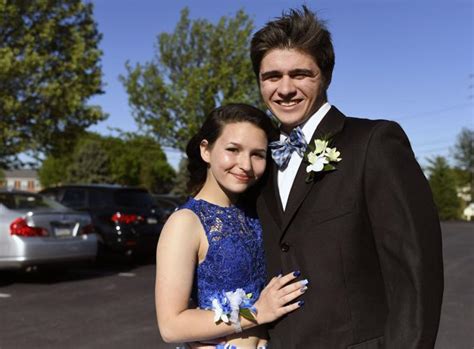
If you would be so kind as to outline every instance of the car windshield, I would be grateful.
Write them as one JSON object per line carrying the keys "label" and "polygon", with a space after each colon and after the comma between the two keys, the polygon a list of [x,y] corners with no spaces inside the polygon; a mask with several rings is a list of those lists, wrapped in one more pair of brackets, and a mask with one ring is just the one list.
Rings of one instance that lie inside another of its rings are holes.
{"label": "car windshield", "polygon": [[43,208],[64,209],[65,207],[47,198],[43,197],[39,195],[23,193],[0,193],[0,203],[9,209],[17,210],[21,210]]}
{"label": "car windshield", "polygon": [[114,198],[117,205],[125,207],[135,207],[133,208],[151,207],[156,206],[151,195],[147,191],[141,190],[119,190],[114,193]]}

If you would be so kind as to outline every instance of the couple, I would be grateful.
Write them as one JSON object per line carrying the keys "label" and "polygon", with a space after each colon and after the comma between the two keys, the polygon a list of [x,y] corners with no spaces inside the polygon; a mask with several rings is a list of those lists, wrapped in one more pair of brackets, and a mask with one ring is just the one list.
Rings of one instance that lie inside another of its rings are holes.
{"label": "couple", "polygon": [[[438,327],[443,287],[443,277],[440,227],[430,190],[403,131],[392,121],[346,118],[338,109],[328,104],[326,91],[330,83],[334,64],[334,53],[329,32],[311,11],[304,7],[300,10],[292,10],[266,25],[254,35],[251,44],[251,58],[263,100],[280,123],[279,136],[274,137],[272,126],[264,113],[250,106],[235,104],[218,108],[209,115],[200,131],[190,142],[187,149],[193,197],[169,218],[162,232],[157,250],[156,306],[160,332],[167,342],[195,342],[189,345],[198,348],[322,348],[326,349],[433,348]],[[197,302],[196,306],[188,306],[190,296]],[[273,160],[266,157],[267,150],[272,153]]]}

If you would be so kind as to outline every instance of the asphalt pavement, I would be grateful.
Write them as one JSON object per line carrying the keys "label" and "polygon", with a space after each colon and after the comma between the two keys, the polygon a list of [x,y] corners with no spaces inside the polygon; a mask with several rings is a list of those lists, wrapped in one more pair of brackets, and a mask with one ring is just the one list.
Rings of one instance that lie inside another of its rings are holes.
{"label": "asphalt pavement", "polygon": [[[150,348],[163,349],[177,347],[162,343],[156,324],[153,293],[155,267],[153,263],[132,264],[126,260],[116,260],[112,263],[106,263],[96,266],[78,266],[66,271],[51,269],[29,273],[0,272],[0,349],[39,349],[74,348],[109,349]],[[436,349],[470,349],[474,348],[474,249],[474,223],[442,223],[445,272],[445,291],[441,322]]]}

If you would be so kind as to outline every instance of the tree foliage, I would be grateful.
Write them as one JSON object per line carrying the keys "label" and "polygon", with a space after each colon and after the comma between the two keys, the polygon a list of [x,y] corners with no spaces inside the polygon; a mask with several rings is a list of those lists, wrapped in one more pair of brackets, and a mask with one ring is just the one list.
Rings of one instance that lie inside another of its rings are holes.
{"label": "tree foliage", "polygon": [[249,56],[250,35],[253,29],[253,21],[241,10],[236,13],[235,17],[221,17],[216,25],[204,19],[190,20],[189,10],[185,7],[173,33],[158,34],[154,58],[149,62],[132,67],[128,61],[126,65],[128,76],[120,76],[129,96],[129,100],[135,120],[144,128],[152,132],[163,145],[184,150],[187,142],[200,126],[205,116],[215,107],[229,102],[245,102],[255,105],[259,104],[260,99]]}
{"label": "tree foliage", "polygon": [[468,192],[470,192],[470,200],[466,203],[473,202],[474,198],[474,130],[467,128],[463,128],[457,138],[457,140],[452,151],[454,160],[457,167],[456,177],[460,186],[467,188]]}
{"label": "tree foliage", "polygon": [[0,164],[5,164],[19,153],[27,150],[44,152],[58,155],[61,150],[70,148],[79,134],[89,126],[106,118],[99,107],[86,105],[87,101],[90,97],[101,93],[102,79],[100,60],[102,53],[98,46],[101,36],[93,19],[93,8],[91,3],[84,3],[80,0],[37,0],[33,1],[11,0],[0,0]]}
{"label": "tree foliage", "polygon": [[179,164],[178,172],[177,172],[173,182],[172,194],[182,197],[186,197],[190,195],[187,188],[187,184],[189,179],[189,173],[187,169],[187,166],[188,162],[187,158],[182,158]]}
{"label": "tree foliage", "polygon": [[461,215],[461,202],[457,195],[455,175],[444,157],[439,156],[429,160],[429,164],[428,169],[430,173],[429,180],[435,203],[438,209],[438,212],[441,220],[448,220],[459,219]]}
{"label": "tree foliage", "polygon": [[453,155],[457,166],[462,169],[471,173],[474,173],[474,130],[467,128],[463,128],[457,138],[457,140],[454,146]]}
{"label": "tree foliage", "polygon": [[113,174],[115,183],[126,185],[141,186],[145,187],[155,193],[168,193],[172,187],[173,179],[175,175],[174,171],[168,163],[165,155],[160,146],[154,139],[144,136],[134,136],[124,139],[109,137],[104,144],[111,157],[111,173]]}
{"label": "tree foliage", "polygon": [[41,167],[38,171],[38,176],[42,187],[48,187],[61,184],[67,183],[67,178],[68,168],[72,161],[70,155],[68,158],[67,156],[57,157],[50,155],[42,162]]}
{"label": "tree foliage", "polygon": [[159,144],[150,137],[142,136],[129,136],[124,138],[106,137],[91,133],[82,137],[77,143],[71,154],[60,157],[49,156],[43,163],[39,171],[40,181],[44,187],[68,183],[113,183],[131,186],[141,186],[157,193],[167,193],[171,190],[174,176],[174,171],[167,162],[166,157]]}
{"label": "tree foliage", "polygon": [[110,170],[111,164],[110,154],[103,147],[100,140],[88,139],[78,144],[73,154],[71,163],[67,168],[67,180],[71,183],[89,184],[106,183],[114,183],[114,177]]}

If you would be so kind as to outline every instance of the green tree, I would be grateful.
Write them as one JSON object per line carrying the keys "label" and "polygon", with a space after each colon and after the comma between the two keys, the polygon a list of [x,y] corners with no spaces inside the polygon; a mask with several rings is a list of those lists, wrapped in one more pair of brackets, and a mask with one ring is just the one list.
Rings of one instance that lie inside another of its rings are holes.
{"label": "green tree", "polygon": [[88,139],[81,142],[77,145],[71,160],[73,162],[68,166],[67,177],[67,182],[72,183],[90,184],[97,183],[114,183],[114,177],[111,172],[111,164],[110,154],[104,149],[101,140]]}
{"label": "green tree", "polygon": [[467,128],[463,128],[457,138],[457,140],[452,151],[453,156],[457,169],[457,177],[459,186],[465,187],[470,186],[470,194],[471,198],[470,202],[474,201],[474,130]]}
{"label": "green tree", "polygon": [[191,136],[196,133],[206,115],[215,107],[229,102],[245,102],[255,105],[259,104],[260,98],[251,66],[249,55],[250,36],[253,29],[253,21],[240,9],[233,18],[221,17],[216,25],[204,19],[189,20],[189,9],[185,8],[181,12],[181,16],[173,33],[162,33],[158,35],[155,55],[151,61],[143,64],[136,64],[133,68],[128,61],[126,65],[128,75],[120,77],[129,95],[129,100],[135,120],[141,127],[152,132],[161,144],[183,150]]}
{"label": "green tree", "polygon": [[433,195],[434,200],[441,220],[448,220],[459,219],[461,214],[461,203],[457,195],[455,175],[444,157],[438,156],[433,159],[428,160],[429,164],[428,168],[429,174],[429,181]]}
{"label": "green tree", "polygon": [[48,187],[67,183],[68,167],[72,161],[70,157],[60,157],[48,156],[42,163],[38,171],[38,175],[40,182],[43,187]]}
{"label": "green tree", "polygon": [[0,165],[9,163],[19,152],[30,151],[58,155],[62,150],[71,148],[79,134],[88,127],[106,118],[105,114],[96,106],[90,106],[85,103],[92,96],[102,93],[102,76],[100,62],[102,52],[98,47],[101,36],[93,19],[93,5],[79,0],[37,0],[33,1],[13,0],[0,0]]}
{"label": "green tree", "polygon": [[157,142],[150,137],[142,136],[123,135],[119,137],[106,137],[93,133],[87,133],[77,143],[71,154],[60,157],[49,156],[44,160],[39,172],[40,181],[44,187],[67,183],[113,183],[131,186],[140,186],[148,188],[151,192],[162,193],[168,193],[171,189],[175,173],[171,166],[167,163],[166,156]]}
{"label": "green tree", "polygon": [[178,171],[174,179],[172,193],[181,197],[186,197],[190,194],[187,189],[187,183],[189,179],[189,173],[187,169],[187,166],[188,162],[187,158],[182,158],[181,162],[180,160]]}
{"label": "green tree", "polygon": [[467,128],[463,128],[458,136],[454,147],[453,154],[455,160],[458,167],[471,173],[474,173],[474,130]]}
{"label": "green tree", "polygon": [[166,156],[162,150],[160,144],[150,137],[144,136],[135,136],[127,135],[123,138],[106,137],[104,147],[109,151],[111,162],[111,172],[113,175],[116,183],[125,185],[142,186],[156,193],[167,193],[171,190],[173,179],[175,175],[174,171],[167,161]]}

